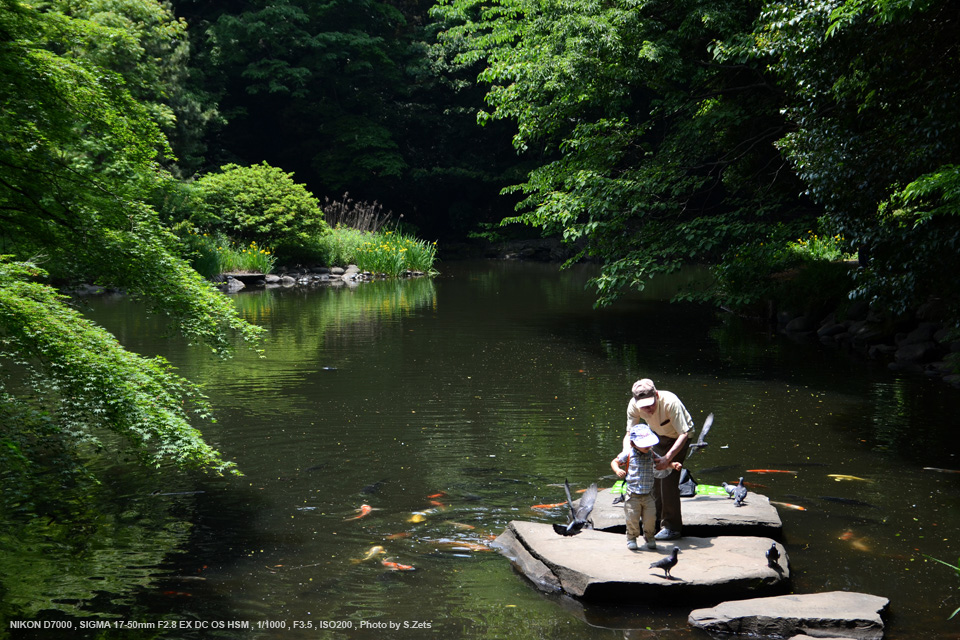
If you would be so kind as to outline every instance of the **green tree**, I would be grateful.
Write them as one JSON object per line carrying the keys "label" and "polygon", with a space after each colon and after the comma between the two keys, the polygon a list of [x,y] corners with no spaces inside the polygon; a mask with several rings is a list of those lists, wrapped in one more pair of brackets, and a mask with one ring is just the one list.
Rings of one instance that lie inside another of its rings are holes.
{"label": "green tree", "polygon": [[642,288],[647,278],[689,262],[717,260],[731,247],[766,236],[778,221],[806,227],[814,212],[795,197],[801,187],[773,145],[786,131],[775,86],[757,63],[718,60],[714,54],[719,41],[749,35],[761,3],[753,1],[688,0],[679,2],[621,1],[443,0],[434,15],[455,24],[441,36],[448,45],[461,48],[460,63],[487,62],[478,80],[490,85],[480,123],[505,119],[516,122],[515,148],[546,159],[523,182],[507,191],[523,194],[519,215],[507,221],[521,221],[583,245],[583,252],[602,261],[602,273],[595,281],[601,303],[612,301],[626,288]]}
{"label": "green tree", "polygon": [[859,251],[864,268],[858,273],[858,295],[898,312],[915,306],[933,294],[951,302],[960,300],[960,292],[952,275],[960,267],[957,250],[960,240],[957,161],[960,141],[960,6],[947,0],[892,2],[888,0],[836,0],[816,2],[782,1],[767,4],[755,32],[745,47],[730,46],[730,56],[750,56],[767,64],[783,90],[782,105],[793,127],[778,143],[806,185],[807,193],[827,211],[831,227]]}
{"label": "green tree", "polygon": [[264,163],[247,167],[231,164],[221,167],[221,172],[204,175],[194,183],[195,221],[201,228],[224,232],[234,238],[271,245],[281,244],[295,246],[309,241],[329,231],[318,201],[304,186],[293,180],[293,175]]}
{"label": "green tree", "polygon": [[[170,180],[157,163],[170,154],[166,140],[149,107],[135,100],[123,78],[98,59],[112,50],[118,58],[136,55],[138,37],[121,29],[8,0],[0,0],[0,215],[5,253],[15,256],[0,263],[0,357],[4,363],[26,368],[27,379],[0,379],[5,409],[23,415],[23,407],[37,407],[51,418],[50,432],[74,452],[85,443],[97,443],[100,430],[121,434],[145,460],[157,465],[166,462],[222,470],[232,466],[204,442],[190,419],[207,417],[201,395],[162,361],[141,358],[124,350],[113,338],[81,318],[43,281],[46,272],[34,263],[41,258],[56,268],[56,274],[118,287],[149,301],[153,310],[168,315],[188,338],[207,344],[215,353],[228,354],[235,334],[253,342],[261,330],[240,319],[230,300],[215,290],[173,252],[177,239],[160,224],[156,212],[145,203],[158,186]],[[31,465],[43,464],[27,455],[35,449],[18,446],[20,434],[1,434],[7,452]]]}

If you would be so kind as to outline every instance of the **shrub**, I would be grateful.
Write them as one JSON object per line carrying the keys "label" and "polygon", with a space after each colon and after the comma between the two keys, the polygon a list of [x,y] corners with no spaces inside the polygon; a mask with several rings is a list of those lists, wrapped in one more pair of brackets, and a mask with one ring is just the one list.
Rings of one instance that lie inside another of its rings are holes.
{"label": "shrub", "polygon": [[192,217],[195,224],[206,231],[224,233],[237,240],[247,242],[253,241],[270,245],[296,245],[308,242],[315,237],[329,232],[317,199],[302,185],[294,182],[292,175],[265,163],[248,167],[231,164],[223,166],[220,173],[207,174],[196,181],[193,191],[194,212]]}

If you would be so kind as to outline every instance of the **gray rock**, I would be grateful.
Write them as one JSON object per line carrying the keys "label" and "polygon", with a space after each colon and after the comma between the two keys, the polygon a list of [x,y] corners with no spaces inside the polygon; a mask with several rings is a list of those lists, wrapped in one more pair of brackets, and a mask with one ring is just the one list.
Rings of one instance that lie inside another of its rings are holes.
{"label": "gray rock", "polygon": [[[696,536],[741,535],[779,537],[782,531],[782,523],[777,510],[767,496],[750,492],[742,507],[735,507],[733,500],[717,495],[699,495],[681,499],[681,507],[684,524],[682,533]],[[608,490],[599,492],[592,514],[595,529],[624,534],[625,526],[623,504],[613,505],[615,496]]]}
{"label": "gray rock", "polygon": [[546,592],[557,592],[562,590],[559,579],[553,573],[544,563],[534,557],[518,539],[509,527],[490,546],[511,560],[514,568],[527,577],[540,590]]}
{"label": "gray rock", "polygon": [[897,350],[894,357],[898,362],[915,363],[919,363],[928,362],[941,356],[941,351],[936,343],[932,341],[902,344]]}
{"label": "gray rock", "polygon": [[837,323],[827,324],[820,327],[817,331],[818,336],[822,337],[833,337],[838,335],[847,331],[847,327],[845,324]]}
{"label": "gray rock", "polygon": [[276,284],[280,282],[281,277],[276,274],[267,274],[264,278],[266,284]]}
{"label": "gray rock", "polygon": [[244,282],[231,276],[228,276],[225,283],[221,285],[221,289],[227,292],[235,292],[244,289],[246,285],[245,286]]}
{"label": "gray rock", "polygon": [[345,273],[345,269],[341,267],[333,267],[330,269],[330,273],[334,275],[341,275],[341,276]]}
{"label": "gray rock", "polygon": [[789,333],[799,333],[815,331],[817,328],[813,320],[808,316],[801,316],[793,319],[785,325],[784,330]]}
{"label": "gray rock", "polygon": [[836,591],[836,592],[778,596],[724,602],[714,607],[694,610],[690,613],[688,621],[692,626],[714,633],[727,633],[784,638],[800,634],[822,637],[827,635],[862,640],[879,640],[883,635],[884,623],[882,617],[890,603],[887,598],[854,592]]}
{"label": "gray rock", "polygon": [[294,286],[296,283],[296,279],[290,276],[284,275],[280,280],[280,284],[285,287]]}
{"label": "gray rock", "polygon": [[[684,537],[678,540],[658,544],[658,550],[628,551],[624,535],[586,529],[573,537],[558,536],[550,524],[519,521],[512,521],[505,532],[497,540],[497,547],[536,584],[553,585],[553,580],[546,572],[553,575],[562,591],[571,596],[596,601],[679,600],[716,601],[718,597],[748,597],[761,593],[782,592],[790,573],[785,549],[777,543],[781,554],[779,571],[769,567],[765,555],[771,544],[770,538],[730,536],[711,538]],[[649,568],[651,563],[664,557],[675,544],[681,549],[680,562],[671,571],[673,579],[665,579],[663,571]],[[519,562],[524,550],[535,562]],[[524,567],[533,567],[528,575]]]}
{"label": "gray rock", "polygon": [[898,342],[898,346],[903,346],[913,344],[925,343],[933,341],[933,337],[939,328],[938,324],[930,322],[923,322],[905,336],[902,341]]}

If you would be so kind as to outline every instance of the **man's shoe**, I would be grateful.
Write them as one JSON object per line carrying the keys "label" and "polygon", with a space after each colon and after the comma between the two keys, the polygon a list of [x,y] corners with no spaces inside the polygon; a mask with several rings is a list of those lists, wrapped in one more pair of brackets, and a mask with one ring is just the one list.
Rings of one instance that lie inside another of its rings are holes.
{"label": "man's shoe", "polygon": [[680,532],[668,529],[669,528],[663,528],[654,536],[656,540],[674,540],[680,538],[681,536]]}
{"label": "man's shoe", "polygon": [[627,541],[627,546],[628,550],[634,551],[638,550],[638,545],[636,541],[637,540],[632,539]]}

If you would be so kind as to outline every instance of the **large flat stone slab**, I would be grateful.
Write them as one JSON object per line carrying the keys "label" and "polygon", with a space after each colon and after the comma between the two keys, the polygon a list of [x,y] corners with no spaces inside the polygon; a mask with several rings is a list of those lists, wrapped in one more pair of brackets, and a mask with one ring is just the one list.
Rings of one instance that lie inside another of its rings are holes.
{"label": "large flat stone slab", "polygon": [[834,592],[767,597],[723,603],[711,608],[693,610],[688,619],[690,624],[709,632],[785,638],[798,635],[876,640],[882,639],[884,627],[883,616],[889,604],[888,598],[861,593],[836,591]]}
{"label": "large flat stone slab", "polygon": [[[656,551],[628,551],[624,535],[594,530],[585,530],[575,536],[567,537],[557,535],[550,524],[513,520],[494,545],[512,560],[515,566],[544,591],[557,590],[578,598],[608,602],[630,600],[708,601],[782,593],[789,578],[788,556],[784,547],[768,538],[748,536],[725,536],[710,538],[686,537],[660,545]],[[672,579],[667,579],[662,570],[649,568],[651,563],[667,555],[675,544],[681,549],[678,565],[671,571]],[[781,555],[779,572],[769,567],[765,555],[771,544],[776,544]]]}
{"label": "large flat stone slab", "polygon": [[[722,535],[753,536],[763,536],[780,539],[782,532],[782,523],[778,512],[767,496],[750,492],[742,507],[736,507],[734,501],[724,496],[700,495],[680,499],[684,523],[684,535],[707,537]],[[614,506],[613,501],[616,496],[608,490],[600,491],[591,516],[596,530],[625,533],[624,511],[622,503]]]}

